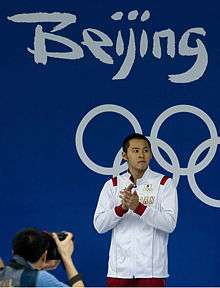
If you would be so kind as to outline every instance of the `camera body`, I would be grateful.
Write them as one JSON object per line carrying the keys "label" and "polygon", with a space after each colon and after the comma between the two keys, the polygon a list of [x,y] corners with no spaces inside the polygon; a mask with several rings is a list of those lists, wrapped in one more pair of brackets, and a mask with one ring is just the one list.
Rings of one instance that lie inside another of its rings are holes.
{"label": "camera body", "polygon": [[[45,234],[45,236],[48,242],[49,246],[47,250],[47,260],[61,260],[61,257],[58,251],[56,243],[52,236],[52,233],[50,232],[44,232]],[[67,234],[64,232],[53,232],[57,234],[59,240],[62,241],[67,237]]]}

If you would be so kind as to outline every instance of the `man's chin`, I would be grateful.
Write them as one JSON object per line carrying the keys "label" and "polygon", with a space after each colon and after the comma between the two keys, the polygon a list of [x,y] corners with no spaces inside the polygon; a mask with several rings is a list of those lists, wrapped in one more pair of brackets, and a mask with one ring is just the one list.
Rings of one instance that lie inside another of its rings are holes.
{"label": "man's chin", "polygon": [[148,167],[146,163],[140,163],[137,165],[137,169],[141,171],[145,171]]}

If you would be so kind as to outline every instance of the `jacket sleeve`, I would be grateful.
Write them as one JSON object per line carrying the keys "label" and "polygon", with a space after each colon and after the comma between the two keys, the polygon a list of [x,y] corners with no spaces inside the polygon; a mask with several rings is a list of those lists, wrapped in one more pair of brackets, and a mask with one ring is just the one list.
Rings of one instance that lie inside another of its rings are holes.
{"label": "jacket sleeve", "polygon": [[160,190],[158,196],[159,205],[157,205],[154,207],[147,206],[145,209],[136,209],[138,210],[142,212],[143,213],[138,213],[136,210],[136,213],[140,215],[140,219],[149,225],[155,228],[163,231],[168,233],[172,233],[176,226],[178,211],[178,206],[177,193],[176,189],[173,184],[172,179],[170,179],[165,183],[164,187],[160,187]]}
{"label": "jacket sleeve", "polygon": [[115,203],[113,191],[113,188],[110,181],[109,181],[107,182],[106,182],[100,194],[97,206],[95,211],[93,223],[94,223],[94,226],[98,233],[104,233],[114,228],[117,224],[123,217],[124,216],[121,217],[116,214],[115,207]]}

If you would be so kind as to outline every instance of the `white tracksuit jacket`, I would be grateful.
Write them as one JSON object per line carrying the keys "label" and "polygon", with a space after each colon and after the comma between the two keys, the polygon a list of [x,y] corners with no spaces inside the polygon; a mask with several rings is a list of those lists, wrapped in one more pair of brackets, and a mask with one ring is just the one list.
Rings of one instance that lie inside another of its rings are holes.
{"label": "white tracksuit jacket", "polygon": [[164,278],[169,276],[168,269],[167,247],[169,234],[175,229],[177,218],[178,207],[176,190],[171,179],[158,173],[154,172],[148,168],[142,178],[137,180],[136,189],[140,203],[136,213],[130,210],[119,217],[116,213],[115,207],[121,205],[121,200],[118,193],[132,183],[128,172],[106,182],[101,192],[98,202],[94,217],[94,223],[95,229],[100,233],[104,233],[112,229],[112,237],[109,255],[108,272],[108,277],[127,278],[149,278],[153,277],[158,278]]}

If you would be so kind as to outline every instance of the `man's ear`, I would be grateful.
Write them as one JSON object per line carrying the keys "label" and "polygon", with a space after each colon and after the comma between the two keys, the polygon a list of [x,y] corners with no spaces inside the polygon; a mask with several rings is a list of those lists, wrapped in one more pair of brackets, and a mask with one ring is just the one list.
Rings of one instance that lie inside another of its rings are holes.
{"label": "man's ear", "polygon": [[122,155],[123,160],[127,161],[128,159],[127,160],[127,155],[123,150]]}

